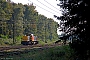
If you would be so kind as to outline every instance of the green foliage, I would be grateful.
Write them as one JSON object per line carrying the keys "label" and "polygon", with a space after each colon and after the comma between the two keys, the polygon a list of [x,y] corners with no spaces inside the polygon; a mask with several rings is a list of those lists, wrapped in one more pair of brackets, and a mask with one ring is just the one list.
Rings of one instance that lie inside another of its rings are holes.
{"label": "green foliage", "polygon": [[20,38],[17,37],[22,36],[26,34],[27,33],[31,33],[38,37],[38,40],[43,40],[41,41],[50,40],[57,40],[58,36],[57,35],[56,28],[57,30],[57,24],[53,19],[45,17],[44,15],[38,14],[38,12],[34,9],[37,7],[33,6],[33,4],[28,5],[24,5],[20,3],[16,4],[17,3],[13,3],[8,0],[9,1],[3,1],[5,0],[1,1],[0,0],[1,5],[0,3],[0,34],[4,35],[8,35],[9,38],[15,38],[16,42],[17,40],[16,44],[19,40],[20,42]]}
{"label": "green foliage", "polygon": [[12,59],[14,60],[18,60],[16,59],[25,60],[74,60],[72,59],[71,59],[71,55],[73,51],[71,51],[69,46],[68,45],[66,46],[60,46],[48,48],[36,48],[30,49],[26,49],[23,51],[15,53],[11,52],[8,52],[9,55],[5,57],[7,58],[8,57],[14,58]]}
{"label": "green foliage", "polygon": [[6,37],[2,37],[4,38],[0,38],[0,44],[1,46],[5,46],[12,45],[13,41],[13,39],[8,38],[10,39],[6,39]]}
{"label": "green foliage", "polygon": [[2,35],[1,33],[1,38],[6,39],[8,39],[8,35]]}
{"label": "green foliage", "polygon": [[21,40],[22,36],[19,36],[15,37],[15,44],[21,44]]}

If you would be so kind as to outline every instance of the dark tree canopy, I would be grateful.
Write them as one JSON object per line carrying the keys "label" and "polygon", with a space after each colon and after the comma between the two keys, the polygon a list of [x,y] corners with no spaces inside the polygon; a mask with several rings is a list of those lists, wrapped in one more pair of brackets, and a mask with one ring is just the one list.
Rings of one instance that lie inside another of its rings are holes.
{"label": "dark tree canopy", "polygon": [[59,17],[56,18],[62,21],[63,21],[64,26],[63,31],[67,34],[72,36],[73,35],[78,35],[80,39],[77,40],[72,42],[71,45],[71,47],[75,49],[76,52],[77,50],[78,54],[82,54],[80,56],[80,59],[85,60],[90,59],[85,57],[89,56],[90,58],[90,46],[89,48],[90,42],[90,38],[89,34],[90,32],[90,28],[89,30],[90,25],[89,22],[90,24],[89,19],[89,11],[90,13],[89,8],[90,3],[89,0],[60,0],[60,3],[58,4],[56,4],[62,8],[63,16]]}

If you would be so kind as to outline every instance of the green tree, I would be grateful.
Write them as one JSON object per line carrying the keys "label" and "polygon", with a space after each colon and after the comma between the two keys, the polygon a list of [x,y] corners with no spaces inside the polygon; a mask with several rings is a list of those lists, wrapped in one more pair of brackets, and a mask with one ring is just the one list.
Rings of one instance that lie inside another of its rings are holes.
{"label": "green tree", "polygon": [[90,42],[89,31],[90,29],[87,29],[90,27],[89,20],[89,15],[88,17],[89,13],[89,6],[90,4],[88,0],[60,0],[60,4],[57,5],[60,6],[62,9],[63,7],[63,16],[59,17],[56,18],[60,20],[65,22],[62,24],[65,24],[64,28],[65,26],[64,33],[65,31],[67,35],[67,33],[72,36],[73,35],[78,35],[79,39],[75,40],[74,39],[70,46],[75,50],[76,54],[74,57],[76,57],[77,54],[77,58],[74,58],[77,59],[78,58],[80,60],[89,60],[90,58],[89,59],[90,53],[90,47],[89,49]]}
{"label": "green tree", "polygon": [[15,5],[13,11],[13,17],[12,15],[13,19],[14,27],[15,36],[18,36],[23,35],[23,30],[24,32],[23,25],[23,15],[24,17],[23,10],[23,5],[21,4],[17,4],[19,5]]}
{"label": "green tree", "polygon": [[38,13],[35,9],[35,5],[34,7],[33,4],[29,4],[31,5],[24,5],[25,9],[24,14],[24,21],[25,33],[34,33],[38,30],[36,29],[37,27],[37,21]]}
{"label": "green tree", "polygon": [[5,34],[5,35],[10,33],[7,32],[9,32],[8,28],[8,24],[7,21],[10,20],[11,16],[11,10],[12,12],[11,5],[10,3],[5,1],[6,0],[1,0],[0,3],[0,8],[1,6],[0,11],[0,22],[1,20],[0,25],[1,23],[0,27],[0,31],[1,29],[0,34]]}

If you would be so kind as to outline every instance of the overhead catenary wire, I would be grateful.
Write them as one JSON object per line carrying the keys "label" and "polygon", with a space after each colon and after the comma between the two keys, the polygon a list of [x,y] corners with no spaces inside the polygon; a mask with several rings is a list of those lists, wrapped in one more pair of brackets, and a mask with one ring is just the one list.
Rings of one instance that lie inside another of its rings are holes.
{"label": "overhead catenary wire", "polygon": [[54,15],[57,13],[54,13],[46,9],[45,9],[38,5],[29,0],[27,1],[31,2],[42,9]]}
{"label": "overhead catenary wire", "polygon": [[45,0],[44,1],[56,9],[59,10],[59,9],[54,6],[47,1]]}
{"label": "overhead catenary wire", "polygon": [[55,12],[59,13],[61,12],[58,12],[47,6],[41,2],[37,0],[38,2],[50,9]]}

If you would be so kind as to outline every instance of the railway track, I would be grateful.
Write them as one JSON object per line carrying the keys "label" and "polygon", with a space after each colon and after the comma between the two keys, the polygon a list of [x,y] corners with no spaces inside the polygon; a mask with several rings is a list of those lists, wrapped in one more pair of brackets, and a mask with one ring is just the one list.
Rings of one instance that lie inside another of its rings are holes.
{"label": "railway track", "polygon": [[49,44],[42,45],[36,44],[38,45],[22,45],[16,46],[12,46],[0,47],[0,52],[4,52],[15,51],[20,51],[26,49],[27,49],[40,48],[47,48],[51,47],[60,46],[62,44],[53,44],[47,45]]}
{"label": "railway track", "polygon": [[30,52],[33,50],[36,51],[34,50],[39,50],[39,51],[53,47],[60,46],[62,45],[60,44],[51,44],[47,45],[49,44],[42,45],[36,44],[38,45],[25,45],[27,46],[24,45],[14,46],[0,47],[0,58],[4,57],[3,58],[6,56],[6,57],[10,56],[14,56],[15,55],[20,56],[20,54],[22,54]]}

